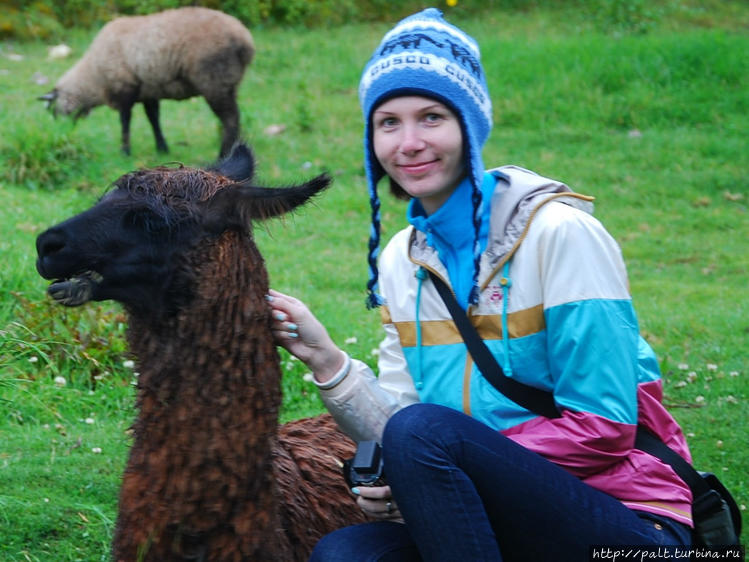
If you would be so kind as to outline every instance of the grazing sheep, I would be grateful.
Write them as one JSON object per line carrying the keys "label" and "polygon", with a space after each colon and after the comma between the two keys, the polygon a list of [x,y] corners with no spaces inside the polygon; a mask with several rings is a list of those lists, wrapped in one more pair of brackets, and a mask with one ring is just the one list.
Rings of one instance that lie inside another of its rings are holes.
{"label": "grazing sheep", "polygon": [[149,15],[117,18],[104,26],[82,58],[60,78],[53,90],[39,99],[46,100],[54,114],[72,115],[75,119],[87,115],[92,108],[105,104],[119,111],[122,131],[122,151],[130,155],[130,124],[132,107],[141,101],[154,133],[157,151],[169,152],[159,122],[159,99],[179,100],[202,95],[221,122],[223,130],[220,152],[221,156],[227,155],[239,135],[239,110],[236,99],[239,85],[255,51],[250,32],[235,18],[218,11],[196,7],[185,7]]}
{"label": "grazing sheep", "polygon": [[208,171],[175,166],[136,171],[122,176],[95,206],[39,235],[37,269],[44,278],[54,280],[48,292],[56,301],[69,306],[110,299],[122,302],[129,316],[128,340],[138,368],[137,418],[133,425],[134,441],[124,474],[112,551],[114,560],[303,561],[322,534],[365,519],[343,481],[339,462],[353,455],[354,445],[336,427],[329,414],[277,426],[281,397],[279,359],[272,336],[270,312],[265,299],[268,288],[266,269],[250,233],[250,221],[269,218],[292,210],[329,185],[324,174],[298,187],[275,189],[251,186],[252,155],[241,143],[227,159]]}

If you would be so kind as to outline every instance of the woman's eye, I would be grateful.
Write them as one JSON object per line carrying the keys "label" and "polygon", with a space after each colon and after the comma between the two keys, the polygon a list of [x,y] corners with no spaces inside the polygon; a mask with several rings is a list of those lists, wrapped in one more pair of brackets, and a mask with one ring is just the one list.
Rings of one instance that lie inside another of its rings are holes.
{"label": "woman's eye", "polygon": [[430,113],[425,116],[425,120],[429,123],[435,123],[439,122],[443,120],[443,116],[437,113]]}
{"label": "woman's eye", "polygon": [[395,118],[389,117],[387,118],[383,118],[380,122],[380,126],[383,128],[391,128],[397,125],[397,121]]}

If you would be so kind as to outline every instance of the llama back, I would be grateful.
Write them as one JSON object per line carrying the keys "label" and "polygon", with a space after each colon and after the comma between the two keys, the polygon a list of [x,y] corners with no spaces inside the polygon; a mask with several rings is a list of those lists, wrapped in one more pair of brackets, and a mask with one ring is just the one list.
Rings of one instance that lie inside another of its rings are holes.
{"label": "llama back", "polygon": [[279,430],[278,445],[274,452],[274,468],[280,493],[284,500],[281,504],[281,519],[292,547],[295,561],[306,561],[318,540],[324,535],[342,527],[367,521],[366,517],[346,485],[342,474],[342,462],[354,455],[356,446],[338,427],[329,413],[317,417],[301,419],[282,425]]}

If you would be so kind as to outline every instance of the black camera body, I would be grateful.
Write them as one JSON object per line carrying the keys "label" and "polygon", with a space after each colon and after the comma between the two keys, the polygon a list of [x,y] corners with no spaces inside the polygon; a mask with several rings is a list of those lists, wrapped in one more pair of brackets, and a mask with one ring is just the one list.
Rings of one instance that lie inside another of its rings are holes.
{"label": "black camera body", "polygon": [[354,457],[344,461],[343,470],[344,478],[350,488],[361,486],[385,486],[384,470],[381,445],[375,441],[363,441],[358,443],[356,452]]}

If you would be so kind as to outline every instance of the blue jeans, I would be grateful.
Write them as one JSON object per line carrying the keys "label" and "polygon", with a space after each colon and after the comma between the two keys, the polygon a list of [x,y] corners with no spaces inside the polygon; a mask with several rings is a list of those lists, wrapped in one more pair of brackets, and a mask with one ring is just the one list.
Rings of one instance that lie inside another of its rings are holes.
{"label": "blue jeans", "polygon": [[391,561],[464,562],[493,561],[588,561],[590,545],[690,545],[691,529],[670,519],[634,512],[611,496],[589,486],[563,469],[461,412],[431,404],[415,404],[396,413],[387,424],[383,439],[386,478],[406,524],[382,521],[343,528],[321,538],[310,560],[317,562]]}

